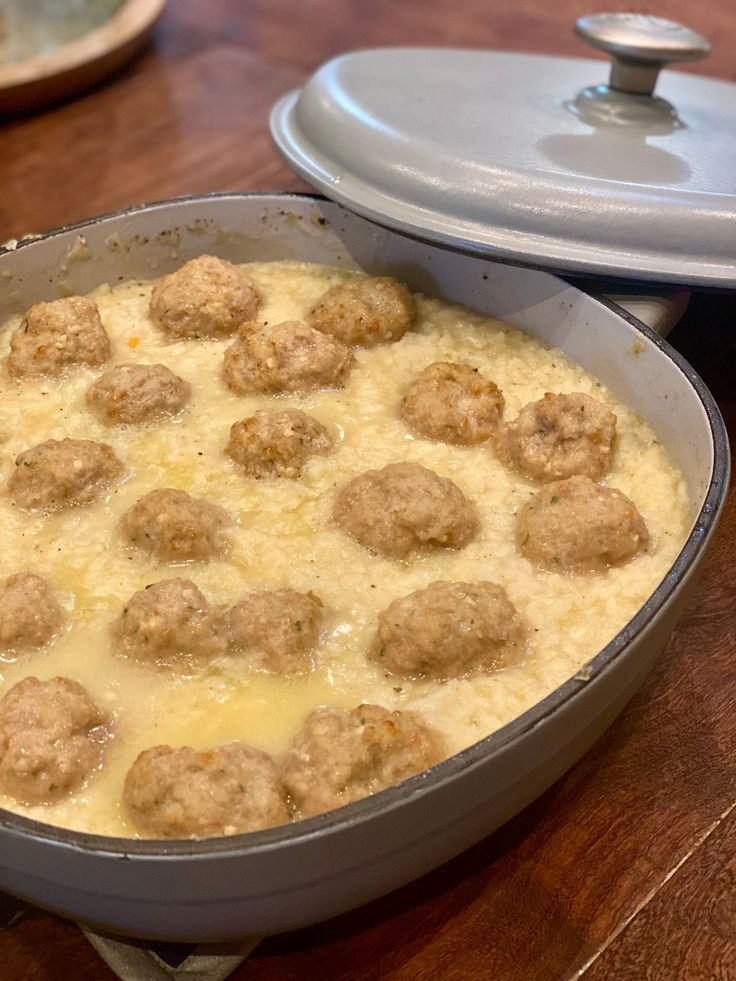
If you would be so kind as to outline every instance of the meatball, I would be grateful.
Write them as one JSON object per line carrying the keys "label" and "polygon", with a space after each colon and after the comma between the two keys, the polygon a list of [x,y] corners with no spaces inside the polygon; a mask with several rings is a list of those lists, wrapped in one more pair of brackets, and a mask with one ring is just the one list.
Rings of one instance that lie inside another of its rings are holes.
{"label": "meatball", "polygon": [[105,423],[112,424],[135,424],[173,415],[179,412],[189,400],[191,393],[190,385],[162,364],[148,365],[131,363],[118,365],[108,369],[87,391],[86,399],[88,404]]}
{"label": "meatball", "polygon": [[210,604],[197,587],[189,580],[171,579],[157,582],[135,593],[127,603],[112,627],[113,649],[118,655],[162,667],[179,668],[195,668],[226,652],[228,645],[228,634],[224,615]]}
{"label": "meatball", "polygon": [[600,487],[587,477],[575,476],[544,486],[523,508],[517,521],[517,541],[521,553],[533,563],[548,570],[577,572],[596,571],[627,562],[648,546],[649,538],[645,523],[632,501],[617,489]]}
{"label": "meatball", "polygon": [[154,323],[172,339],[222,338],[234,334],[240,325],[252,319],[256,313],[259,301],[255,287],[250,277],[241,269],[229,262],[209,255],[203,255],[186,263],[177,271],[163,278],[152,290],[149,313]]}
{"label": "meatball", "polygon": [[230,431],[230,439],[225,451],[242,468],[246,475],[258,479],[266,477],[295,478],[301,474],[303,466],[312,455],[326,455],[334,444],[333,438],[325,427],[314,418],[299,410],[259,411],[253,416],[234,424]]}
{"label": "meatball", "polygon": [[543,398],[524,407],[515,420],[504,427],[497,440],[497,449],[500,459],[509,467],[518,469],[531,478],[544,481],[559,480],[579,474],[597,481],[609,471],[616,426],[616,416],[599,401],[583,393],[559,394],[546,393]]}
{"label": "meatball", "polygon": [[369,347],[398,340],[411,328],[416,316],[415,304],[412,294],[405,285],[389,277],[361,278],[337,285],[327,291],[308,314],[308,323],[313,327],[340,340],[345,344]]}
{"label": "meatball", "polygon": [[232,523],[230,516],[220,506],[192,497],[184,491],[168,488],[154,490],[138,500],[122,517],[121,528],[124,538],[131,544],[150,553],[159,560],[165,562],[177,562],[193,560],[205,560],[223,553],[228,543],[225,531]]}
{"label": "meatball", "polygon": [[483,377],[478,370],[468,365],[437,362],[424,369],[408,388],[400,404],[400,414],[415,432],[430,439],[464,445],[473,445],[489,439],[496,431],[504,405],[503,395],[494,382]]}
{"label": "meatball", "polygon": [[289,321],[271,326],[250,323],[243,326],[240,337],[224,353],[224,377],[229,388],[237,394],[303,392],[328,387],[342,387],[354,363],[353,355],[346,346],[299,321]]}
{"label": "meatball", "polygon": [[280,768],[285,787],[302,817],[307,817],[347,804],[396,784],[441,761],[446,756],[441,739],[424,723],[410,712],[390,711],[372,704],[363,704],[350,711],[338,708],[321,707],[312,712],[282,758]]}
{"label": "meatball", "polygon": [[288,822],[290,817],[275,764],[267,754],[240,743],[234,742],[211,750],[197,751],[190,747],[173,748],[165,745],[152,747],[141,753],[128,771],[124,785],[123,798],[127,813],[135,827],[146,837],[172,839],[211,837],[250,832]]}
{"label": "meatball", "polygon": [[232,641],[236,647],[243,649],[258,649],[265,655],[264,664],[269,670],[279,673],[288,673],[308,665],[308,654],[317,646],[323,615],[323,605],[320,599],[312,593],[304,594],[288,589],[252,593],[245,596],[229,611],[228,618]]}
{"label": "meatball", "polygon": [[38,649],[47,644],[60,630],[64,619],[62,610],[50,586],[43,578],[28,572],[14,574],[0,582],[0,650],[17,652]]}
{"label": "meatball", "polygon": [[66,438],[60,441],[51,439],[21,453],[15,461],[16,468],[8,481],[8,492],[16,505],[25,510],[59,510],[88,504],[102,497],[106,489],[123,477],[126,468],[109,445],[92,441]]}
{"label": "meatball", "polygon": [[8,367],[10,374],[18,378],[45,376],[57,376],[72,365],[101,365],[110,358],[110,342],[101,321],[97,305],[86,297],[73,296],[52,301],[35,304],[26,313],[21,325],[11,337]]}
{"label": "meatball", "polygon": [[28,805],[53,802],[79,789],[101,763],[103,743],[108,734],[108,720],[100,711],[80,684],[70,679],[59,677],[43,682],[34,677],[27,677],[12,687],[0,702],[0,790],[20,802]]}
{"label": "meatball", "polygon": [[425,544],[461,549],[477,535],[480,525],[476,509],[452,481],[414,463],[395,463],[378,470],[368,471],[352,480],[337,493],[333,509],[333,516],[336,523],[365,547],[390,558],[404,559],[414,550]]}
{"label": "meatball", "polygon": [[439,681],[497,669],[519,659],[524,634],[521,618],[502,587],[490,582],[438,582],[394,601],[379,615],[377,632],[370,650],[370,656],[389,672],[408,678],[425,678]]}

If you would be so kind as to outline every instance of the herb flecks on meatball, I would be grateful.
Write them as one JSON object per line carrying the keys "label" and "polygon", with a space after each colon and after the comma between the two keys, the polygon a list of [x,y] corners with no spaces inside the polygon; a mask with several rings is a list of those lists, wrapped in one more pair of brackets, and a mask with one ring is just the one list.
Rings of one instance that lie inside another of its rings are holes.
{"label": "herb flecks on meatball", "polygon": [[190,747],[173,748],[165,745],[153,747],[141,753],[128,771],[124,785],[123,798],[126,816],[144,837],[168,839],[202,838],[246,833],[286,823],[291,819],[275,763],[267,754],[240,743],[235,742],[212,749],[198,751]]}
{"label": "herb flecks on meatball", "polygon": [[354,357],[345,345],[300,321],[287,321],[274,325],[248,323],[241,328],[240,337],[225,351],[223,371],[226,383],[233,392],[240,395],[298,393],[324,388],[342,388],[354,364]]}
{"label": "herb flecks on meatball", "polygon": [[213,659],[226,653],[228,646],[228,634],[224,614],[212,606],[193,582],[181,579],[170,579],[157,582],[135,593],[126,604],[112,626],[113,650],[120,656],[145,664],[182,670],[186,672],[200,668]]}
{"label": "herb flecks on meatball", "polygon": [[26,313],[19,327],[11,337],[8,370],[15,378],[28,378],[42,376],[57,376],[70,367],[81,365],[99,366],[110,358],[110,342],[101,321],[97,305],[87,297],[73,296],[52,301],[35,304]]}
{"label": "herb flecks on meatball", "polygon": [[150,304],[150,315],[154,323],[173,340],[202,339],[216,339],[230,336],[236,332],[240,325],[251,320],[257,312],[259,300],[255,285],[246,272],[228,261],[209,255],[203,255],[186,263],[175,272],[163,278],[153,289]]}
{"label": "herb flecks on meatball", "polygon": [[364,704],[350,711],[339,708],[320,707],[310,714],[280,761],[280,769],[286,789],[302,817],[308,817],[355,801],[399,783],[441,761],[446,756],[441,738],[425,723],[410,712],[388,710],[376,705]]}
{"label": "herb flecks on meatball", "polygon": [[271,477],[278,478],[296,478],[300,476],[305,465],[312,456],[326,454],[333,448],[334,440],[327,428],[311,416],[299,410],[290,409],[281,411],[259,411],[253,416],[233,424],[230,431],[230,438],[225,452],[241,468],[245,475],[258,479]]}
{"label": "herb flecks on meatball", "polygon": [[138,500],[121,518],[121,531],[126,541],[163,562],[203,561],[223,554],[229,544],[226,532],[233,522],[225,510],[219,506],[193,497],[179,489],[163,488],[152,491]]}
{"label": "herb flecks on meatball", "polygon": [[617,489],[598,486],[587,477],[577,476],[546,485],[522,508],[517,521],[517,543],[522,554],[534,564],[553,572],[594,572],[626,563],[648,547],[649,537],[645,523],[632,501]]}
{"label": "herb flecks on meatball", "polygon": [[493,671],[519,660],[523,650],[524,629],[520,616],[502,586],[489,582],[439,582],[395,600],[379,615],[377,632],[370,650],[370,656],[389,672],[407,678],[430,679],[440,681]]}
{"label": "herb flecks on meatball", "polygon": [[504,406],[504,398],[496,384],[470,365],[439,362],[427,366],[409,386],[400,404],[400,414],[414,432],[429,439],[461,445],[474,445],[489,439],[496,433]]}
{"label": "herb flecks on meatball", "polygon": [[28,572],[14,574],[0,582],[0,651],[14,653],[30,651],[44,647],[59,633],[64,621],[64,613],[52,589],[46,580],[39,576]]}
{"label": "herb flecks on meatball", "polygon": [[616,429],[616,416],[600,401],[583,393],[559,394],[546,393],[543,398],[525,406],[514,421],[506,425],[499,434],[496,445],[500,460],[510,468],[519,470],[530,478],[547,482],[579,475],[597,480],[606,475],[611,467],[613,445]]}
{"label": "herb flecks on meatball", "polygon": [[417,549],[425,545],[458,549],[464,547],[478,535],[480,523],[475,507],[452,481],[414,463],[396,463],[359,475],[339,490],[334,502],[333,517],[338,526],[364,546],[386,557],[404,559]]}
{"label": "herb flecks on meatball", "polygon": [[59,677],[43,682],[34,677],[27,677],[12,687],[0,701],[0,790],[22,803],[30,805],[52,803],[80,789],[101,763],[104,742],[109,734],[109,720],[94,703],[85,688],[71,679]]}
{"label": "herb flecks on meatball", "polygon": [[51,511],[86,505],[101,498],[111,485],[120,481],[125,474],[125,467],[109,444],[66,438],[62,440],[48,440],[20,454],[15,461],[16,466],[8,482],[8,491],[16,506],[24,510]]}
{"label": "herb flecks on meatball", "polygon": [[254,651],[262,653],[265,668],[274,673],[289,674],[310,667],[309,655],[316,649],[324,616],[324,609],[321,600],[312,592],[305,594],[289,589],[249,593],[242,597],[227,614],[232,642],[236,648],[247,652]]}
{"label": "herb flecks on meatball", "polygon": [[162,364],[143,364],[129,363],[117,365],[106,370],[88,390],[86,396],[86,402],[102,421],[110,425],[121,424],[139,424],[176,415],[189,401],[191,393],[190,385]]}
{"label": "herb flecks on meatball", "polygon": [[313,327],[336,338],[346,345],[370,347],[380,344],[398,341],[413,325],[416,315],[415,303],[412,294],[405,285],[390,277],[369,277],[356,279],[334,286],[326,292],[308,314],[308,323]]}

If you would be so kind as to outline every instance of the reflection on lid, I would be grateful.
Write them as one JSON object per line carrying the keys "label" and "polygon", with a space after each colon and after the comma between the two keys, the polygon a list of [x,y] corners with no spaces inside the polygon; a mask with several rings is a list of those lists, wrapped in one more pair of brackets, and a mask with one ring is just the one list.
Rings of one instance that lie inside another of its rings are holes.
{"label": "reflection on lid", "polygon": [[565,103],[565,107],[587,124],[593,127],[624,128],[631,131],[638,131],[642,134],[654,134],[663,135],[685,126],[674,107],[667,100],[654,96],[633,95],[617,91],[606,85],[601,84],[583,89],[573,101]]}
{"label": "reflection on lid", "polygon": [[570,172],[601,179],[617,181],[627,184],[652,185],[661,191],[663,184],[677,184],[687,181],[691,176],[691,169],[682,158],[661,148],[647,144],[646,134],[633,136],[622,139],[619,133],[614,137],[598,129],[588,135],[554,134],[538,140],[537,147],[548,160]]}

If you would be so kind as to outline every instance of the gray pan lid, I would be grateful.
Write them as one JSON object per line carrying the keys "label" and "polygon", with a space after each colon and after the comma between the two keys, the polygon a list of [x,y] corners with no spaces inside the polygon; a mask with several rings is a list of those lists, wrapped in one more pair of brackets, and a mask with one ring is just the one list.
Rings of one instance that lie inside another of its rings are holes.
{"label": "gray pan lid", "polygon": [[336,58],[321,67],[302,89],[286,96],[274,107],[270,126],[278,147],[297,172],[327,196],[377,223],[451,247],[520,263],[586,273],[734,288],[736,284],[736,85],[666,70],[656,79],[663,62],[703,57],[709,49],[705,39],[671,22],[637,15],[599,15],[579,20],[577,34],[612,55],[610,83],[604,61],[467,50],[398,48],[361,51]]}

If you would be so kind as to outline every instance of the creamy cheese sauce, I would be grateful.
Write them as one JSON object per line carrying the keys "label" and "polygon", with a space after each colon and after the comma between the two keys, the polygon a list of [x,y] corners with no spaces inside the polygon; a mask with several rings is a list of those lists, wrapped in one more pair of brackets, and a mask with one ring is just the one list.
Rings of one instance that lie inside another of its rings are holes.
{"label": "creamy cheese sauce", "polygon": [[[65,601],[69,622],[62,636],[43,651],[0,661],[0,697],[22,677],[66,675],[81,682],[114,719],[114,734],[107,746],[105,764],[79,794],[51,806],[25,807],[0,795],[4,807],[50,823],[101,834],[135,836],[119,806],[125,772],[142,749],[161,743],[202,748],[238,739],[274,754],[281,753],[310,710],[321,703],[349,707],[364,701],[414,710],[443,734],[450,754],[462,749],[514,718],[558,686],[598,652],[636,612],[670,568],[688,531],[686,484],[646,423],[558,350],[497,321],[439,301],[418,297],[419,324],[398,343],[355,352],[357,363],[344,390],[279,397],[236,397],[224,384],[220,368],[227,341],[169,342],[151,323],[147,313],[152,282],[133,282],[93,292],[113,347],[113,362],[163,363],[193,385],[192,402],[177,419],[141,427],[107,427],[86,408],[85,391],[101,370],[78,368],[61,380],[12,381],[3,368],[0,384],[0,522],[3,528],[0,578],[27,569],[47,578]],[[587,576],[556,575],[534,569],[514,546],[514,514],[540,486],[501,467],[490,444],[466,448],[414,438],[396,412],[404,387],[428,364],[439,360],[467,362],[497,382],[506,398],[505,420],[546,392],[583,391],[605,402],[618,416],[615,462],[606,483],[628,494],[643,515],[652,537],[651,550],[622,567]],[[285,587],[318,593],[328,613],[313,672],[285,680],[255,669],[246,655],[225,656],[195,676],[183,677],[117,660],[111,653],[108,628],[126,600],[145,584],[172,577],[192,578],[212,603],[228,605],[252,589]],[[438,684],[388,677],[366,657],[379,613],[394,599],[441,579],[502,583],[528,625],[529,641],[526,661],[490,675]],[[374,556],[329,523],[333,490],[360,472],[402,460],[415,461],[453,479],[479,509],[483,525],[479,537],[462,551],[435,550],[401,563]],[[128,468],[128,478],[101,503],[56,514],[26,514],[13,506],[3,489],[18,453],[47,439],[68,437],[109,442]],[[125,509],[156,487],[175,487],[224,506],[236,519],[228,554],[209,563],[161,564],[122,544],[117,525]],[[248,480],[223,453],[231,424],[262,408],[300,407],[331,428],[339,440],[332,454],[310,461],[301,480]],[[299,262],[248,264],[262,298],[259,320],[269,323],[301,318],[326,289],[354,274]],[[1,333],[0,356],[4,357],[18,317]]]}

